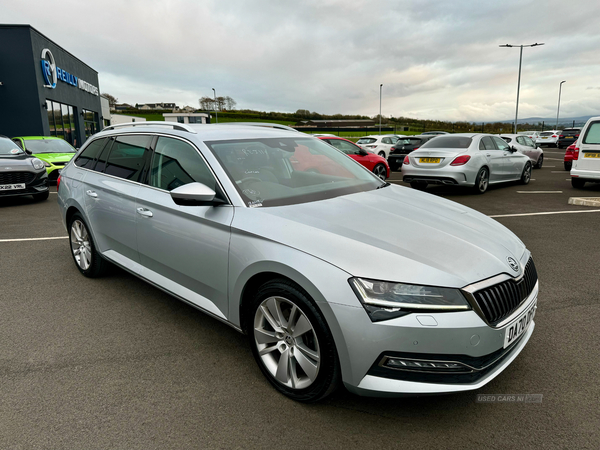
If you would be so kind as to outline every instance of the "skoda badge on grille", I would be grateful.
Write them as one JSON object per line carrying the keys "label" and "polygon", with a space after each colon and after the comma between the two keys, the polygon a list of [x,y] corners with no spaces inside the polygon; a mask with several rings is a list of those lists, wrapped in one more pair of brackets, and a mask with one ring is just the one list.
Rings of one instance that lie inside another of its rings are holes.
{"label": "skoda badge on grille", "polygon": [[517,261],[513,258],[511,257],[507,257],[507,261],[510,267],[516,272],[520,271],[519,270],[519,265]]}

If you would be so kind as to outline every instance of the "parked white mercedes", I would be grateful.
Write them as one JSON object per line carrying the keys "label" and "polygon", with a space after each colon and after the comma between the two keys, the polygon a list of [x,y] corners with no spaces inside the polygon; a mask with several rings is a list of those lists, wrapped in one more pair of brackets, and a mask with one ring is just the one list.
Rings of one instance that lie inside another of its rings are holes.
{"label": "parked white mercedes", "polygon": [[528,184],[530,180],[532,167],[529,157],[519,152],[498,136],[483,134],[454,134],[439,136],[425,143],[417,150],[412,152],[405,157],[402,167],[403,181],[410,183],[414,189],[425,189],[428,184],[438,184],[473,187],[474,192],[481,194],[487,191],[488,185],[512,181],[519,181],[523,184]]}

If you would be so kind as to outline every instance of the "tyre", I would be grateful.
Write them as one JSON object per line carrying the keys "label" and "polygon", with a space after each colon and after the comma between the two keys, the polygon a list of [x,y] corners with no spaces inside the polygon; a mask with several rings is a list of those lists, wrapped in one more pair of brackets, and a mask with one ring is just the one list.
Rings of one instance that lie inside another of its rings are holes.
{"label": "tyre", "polygon": [[320,400],[331,394],[338,385],[340,377],[339,361],[332,335],[322,316],[306,293],[292,282],[282,279],[276,279],[264,284],[254,296],[247,322],[248,336],[253,354],[262,372],[276,390],[294,400],[308,403]]}
{"label": "tyre", "polygon": [[385,152],[382,151],[377,154],[385,159],[387,159],[386,156]]}
{"label": "tyre", "polygon": [[578,178],[576,178],[572,177],[571,180],[572,187],[575,188],[579,189],[583,188],[586,182],[585,180]]}
{"label": "tyre", "polygon": [[476,194],[482,194],[486,192],[489,186],[489,171],[486,167],[482,167],[479,171],[477,175],[473,189]]}
{"label": "tyre", "polygon": [[420,190],[425,190],[428,184],[427,182],[423,181],[413,181],[409,183],[413,189]]}
{"label": "tyre", "polygon": [[539,157],[537,162],[535,166],[536,169],[541,169],[543,164],[544,157],[542,153]]}
{"label": "tyre", "polygon": [[379,163],[378,165],[377,163],[373,169],[373,173],[377,176],[384,181],[387,177],[387,169],[384,164]]}
{"label": "tyre", "polygon": [[48,199],[49,197],[49,191],[48,191],[41,193],[37,194],[33,194],[32,196],[35,201],[44,201]]}
{"label": "tyre", "polygon": [[531,173],[532,167],[530,162],[527,162],[522,172],[521,177],[519,181],[520,184],[527,185],[530,181],[531,177]]}
{"label": "tyre", "polygon": [[76,213],[71,218],[68,225],[70,246],[72,255],[76,265],[80,272],[85,276],[91,278],[101,277],[106,271],[108,267],[108,262],[103,259],[97,251],[94,244],[88,228],[80,213]]}
{"label": "tyre", "polygon": [[566,171],[570,171],[572,167],[572,162],[564,162],[564,167]]}

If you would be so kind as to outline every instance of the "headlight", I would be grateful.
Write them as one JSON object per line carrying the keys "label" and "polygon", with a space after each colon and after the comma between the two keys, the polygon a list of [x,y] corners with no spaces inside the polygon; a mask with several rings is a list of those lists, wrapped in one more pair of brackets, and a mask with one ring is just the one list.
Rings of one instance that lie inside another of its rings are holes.
{"label": "headlight", "polygon": [[386,320],[413,312],[418,311],[441,312],[462,311],[471,309],[470,305],[458,289],[415,285],[358,278],[351,278],[350,283],[370,317],[374,321]]}
{"label": "headlight", "polygon": [[37,158],[35,158],[31,161],[34,168],[34,169],[39,170],[43,169],[45,166],[44,162],[41,160]]}

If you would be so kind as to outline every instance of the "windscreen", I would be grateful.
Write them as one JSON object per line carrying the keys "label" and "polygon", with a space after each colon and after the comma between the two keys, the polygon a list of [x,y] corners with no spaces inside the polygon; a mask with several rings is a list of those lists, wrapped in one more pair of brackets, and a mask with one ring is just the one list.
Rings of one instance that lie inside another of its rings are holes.
{"label": "windscreen", "polygon": [[372,190],[382,186],[382,181],[351,158],[319,139],[298,137],[300,138],[277,138],[205,142],[224,168],[246,205],[250,207],[263,207],[289,205],[314,201],[360,192]]}
{"label": "windscreen", "polygon": [[433,139],[432,139],[425,143],[420,147],[421,149],[426,148],[441,148],[456,149],[454,148],[464,149],[468,148],[471,144],[473,140],[469,137],[463,136],[449,136],[441,135]]}
{"label": "windscreen", "polygon": [[7,138],[0,138],[0,155],[18,155],[24,153],[14,142]]}
{"label": "windscreen", "polygon": [[376,139],[374,138],[360,138],[356,143],[360,145],[367,144],[371,144],[376,142]]}
{"label": "windscreen", "polygon": [[24,140],[26,149],[30,151],[34,154],[49,153],[76,153],[77,150],[70,145],[65,141],[61,139],[46,139],[42,140],[40,139],[38,140]]}

